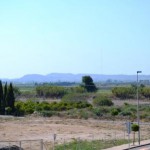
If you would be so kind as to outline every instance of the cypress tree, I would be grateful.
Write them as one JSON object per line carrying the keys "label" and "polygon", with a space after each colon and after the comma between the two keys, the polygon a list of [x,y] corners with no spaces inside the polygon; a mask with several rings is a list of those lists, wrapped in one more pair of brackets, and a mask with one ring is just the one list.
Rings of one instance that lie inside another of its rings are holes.
{"label": "cypress tree", "polygon": [[3,114],[3,90],[2,81],[0,79],[0,114]]}
{"label": "cypress tree", "polygon": [[3,100],[5,105],[3,106],[6,107],[7,107],[6,97],[7,95],[7,83],[6,81],[4,88],[4,93]]}
{"label": "cypress tree", "polygon": [[14,110],[15,96],[14,95],[13,86],[11,82],[8,88],[7,95],[6,97],[7,107],[10,107],[12,111],[11,111],[13,114]]}
{"label": "cypress tree", "polygon": [[6,103],[7,104],[6,100],[7,90],[7,83],[6,81],[3,92],[3,97],[1,105],[2,103],[2,115],[6,114],[5,113],[5,108],[7,107]]}

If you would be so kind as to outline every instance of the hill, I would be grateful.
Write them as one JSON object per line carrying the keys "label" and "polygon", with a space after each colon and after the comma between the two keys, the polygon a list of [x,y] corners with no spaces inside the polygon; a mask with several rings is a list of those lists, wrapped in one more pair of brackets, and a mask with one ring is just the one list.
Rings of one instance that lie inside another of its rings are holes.
{"label": "hill", "polygon": [[[107,81],[109,82],[114,81],[119,82],[117,81],[126,82],[132,82],[136,81],[136,75],[110,75],[94,74],[79,74],[63,73],[52,73],[47,75],[33,74],[28,74],[20,78],[14,79],[1,79],[4,81],[9,81],[25,83],[34,82],[66,82],[81,82],[82,78],[82,76],[89,75],[93,78],[94,82],[103,82]],[[150,75],[140,75],[140,80],[147,80],[148,83],[150,80]]]}

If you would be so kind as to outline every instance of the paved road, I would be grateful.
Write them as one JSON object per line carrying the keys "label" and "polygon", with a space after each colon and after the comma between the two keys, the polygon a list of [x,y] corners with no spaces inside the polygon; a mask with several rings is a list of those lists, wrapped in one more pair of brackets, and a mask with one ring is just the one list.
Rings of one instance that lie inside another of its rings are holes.
{"label": "paved road", "polygon": [[[135,144],[135,146],[136,148],[133,148],[132,144],[130,149],[133,150],[150,150],[150,138],[149,140],[141,141],[141,145],[146,145],[142,147],[138,147],[138,143],[137,141]],[[104,150],[129,150],[128,146],[129,148],[129,145],[127,144],[123,144],[125,145],[122,145],[110,148]],[[136,147],[136,146],[137,146],[137,147]]]}
{"label": "paved road", "polygon": [[133,150],[150,150],[150,144],[145,146],[134,148],[131,149]]}

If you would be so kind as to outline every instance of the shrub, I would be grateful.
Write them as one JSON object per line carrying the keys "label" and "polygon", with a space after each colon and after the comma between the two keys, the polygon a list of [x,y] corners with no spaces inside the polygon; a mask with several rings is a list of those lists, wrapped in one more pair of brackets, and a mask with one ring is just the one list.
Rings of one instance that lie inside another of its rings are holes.
{"label": "shrub", "polygon": [[119,115],[126,116],[131,116],[132,114],[132,112],[128,110],[123,110],[123,111],[119,113]]}
{"label": "shrub", "polygon": [[134,87],[114,87],[112,90],[112,92],[114,95],[115,96],[122,99],[134,98],[136,91]]}
{"label": "shrub", "polygon": [[54,115],[55,113],[51,111],[40,111],[40,114],[44,117],[50,117]]}
{"label": "shrub", "polygon": [[64,96],[67,92],[67,90],[63,87],[56,86],[52,86],[44,85],[45,86],[40,86],[36,87],[36,90],[37,96],[42,97],[43,97],[50,98],[48,97],[53,98],[60,98]]}
{"label": "shrub", "polygon": [[88,113],[85,111],[84,110],[80,110],[78,114],[78,118],[81,119],[81,118],[86,119],[88,119]]}
{"label": "shrub", "polygon": [[5,110],[6,114],[9,115],[11,114],[12,110],[12,108],[10,107],[6,107]]}
{"label": "shrub", "polygon": [[99,106],[112,106],[113,104],[113,102],[111,101],[112,100],[105,96],[99,96],[101,97],[96,97],[93,101],[94,105]]}
{"label": "shrub", "polygon": [[111,110],[111,115],[114,116],[118,115],[119,113],[119,111],[118,110],[114,108],[114,109]]}
{"label": "shrub", "polygon": [[97,108],[93,108],[93,112],[95,115],[99,117],[104,116],[104,115],[109,113],[110,111],[109,107],[101,107]]}
{"label": "shrub", "polygon": [[85,88],[80,86],[76,87],[71,87],[70,90],[71,93],[86,93],[87,92]]}
{"label": "shrub", "polygon": [[71,102],[85,101],[87,101],[88,97],[88,94],[83,93],[85,94],[79,93],[68,93],[70,94],[66,94],[62,99],[62,101]]}
{"label": "shrub", "polygon": [[102,112],[100,108],[94,108],[93,111],[94,114],[99,117],[102,116]]}

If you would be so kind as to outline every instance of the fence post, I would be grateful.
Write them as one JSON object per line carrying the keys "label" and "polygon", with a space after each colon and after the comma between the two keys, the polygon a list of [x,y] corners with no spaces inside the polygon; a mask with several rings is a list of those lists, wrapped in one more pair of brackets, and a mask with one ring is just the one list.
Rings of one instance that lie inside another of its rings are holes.
{"label": "fence post", "polygon": [[30,142],[30,150],[31,150],[31,140]]}
{"label": "fence post", "polygon": [[11,144],[9,142],[9,150],[10,150],[10,146]]}
{"label": "fence post", "polygon": [[56,134],[53,135],[53,141],[54,139],[53,144],[53,150],[55,150],[55,146]]}
{"label": "fence post", "polygon": [[21,150],[21,141],[19,141],[19,146]]}
{"label": "fence post", "polygon": [[65,150],[65,145],[66,143],[64,138],[64,140],[64,150]]}
{"label": "fence post", "polygon": [[43,139],[41,139],[41,150],[43,150]]}

